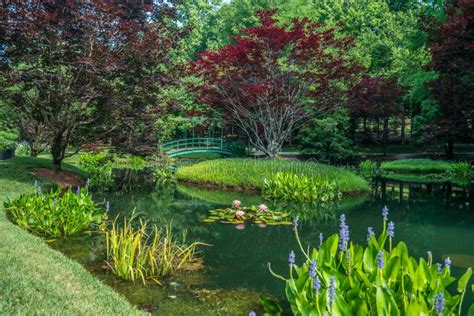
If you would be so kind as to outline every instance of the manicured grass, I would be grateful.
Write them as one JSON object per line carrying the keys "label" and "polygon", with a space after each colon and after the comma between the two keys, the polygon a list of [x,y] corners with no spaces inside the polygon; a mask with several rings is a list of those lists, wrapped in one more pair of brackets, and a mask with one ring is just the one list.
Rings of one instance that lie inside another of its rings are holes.
{"label": "manicured grass", "polygon": [[312,177],[328,179],[336,181],[338,189],[345,193],[364,191],[368,189],[368,185],[367,181],[347,169],[322,164],[281,160],[262,160],[240,159],[222,159],[201,162],[193,165],[182,167],[177,170],[176,176],[178,180],[217,185],[225,187],[241,187],[249,189],[261,190],[265,178],[269,178],[278,172],[283,172],[301,175],[302,174]]}
{"label": "manicured grass", "polygon": [[[3,201],[8,197],[15,198],[21,193],[28,193],[34,190],[34,176],[29,173],[28,168],[35,167],[49,167],[51,162],[47,159],[23,157],[0,161],[0,254],[0,315],[98,315],[125,314],[135,315],[144,314],[131,306],[125,299],[91,275],[79,264],[69,259],[62,254],[52,249],[41,239],[32,235],[11,223],[7,219],[3,210]],[[75,167],[65,164],[64,170],[77,173],[83,176],[85,174]],[[43,185],[48,183],[38,181]]]}
{"label": "manicured grass", "polygon": [[453,165],[453,163],[442,161],[426,159],[401,159],[403,160],[398,160],[386,162],[383,162],[380,167],[382,171],[394,172],[401,173],[432,173],[430,174],[439,173],[444,173],[450,170]]}

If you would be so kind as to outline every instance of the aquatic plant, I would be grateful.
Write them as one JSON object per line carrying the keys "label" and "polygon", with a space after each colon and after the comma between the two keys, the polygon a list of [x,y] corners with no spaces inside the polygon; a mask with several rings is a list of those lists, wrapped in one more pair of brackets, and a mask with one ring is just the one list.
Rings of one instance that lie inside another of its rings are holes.
{"label": "aquatic plant", "polygon": [[271,211],[266,205],[262,204],[258,206],[242,207],[239,200],[233,200],[231,208],[210,210],[209,213],[211,215],[202,221],[205,222],[210,223],[218,221],[228,224],[241,225],[248,221],[251,221],[256,224],[263,225],[291,225],[290,214],[285,212]]}
{"label": "aquatic plant", "polygon": [[[276,277],[286,282],[286,296],[294,315],[450,315],[461,315],[462,305],[467,285],[472,274],[471,267],[457,280],[457,286],[452,288],[456,278],[451,275],[451,260],[446,258],[444,264],[434,264],[430,252],[427,260],[421,257],[417,260],[409,255],[407,246],[402,240],[392,248],[391,241],[395,235],[393,222],[388,222],[388,210],[384,209],[384,219],[381,233],[377,238],[373,232],[373,228],[368,228],[368,245],[364,247],[349,241],[346,247],[341,247],[341,239],[346,241],[348,228],[345,217],[341,217],[341,232],[326,239],[320,247],[306,248],[301,244],[297,229],[295,229],[296,238],[300,246],[304,263],[297,265],[294,252],[290,256],[290,268],[289,279],[277,274],[269,266],[270,272]],[[467,314],[474,311],[474,304],[472,304]],[[451,289],[455,289],[456,293],[450,293]],[[386,247],[387,240],[391,243]]]}
{"label": "aquatic plant", "polygon": [[373,161],[369,160],[365,160],[360,163],[358,167],[359,173],[361,176],[367,179],[371,179],[377,176],[378,170],[377,163]]}
{"label": "aquatic plant", "polygon": [[84,153],[79,154],[79,165],[88,173],[90,181],[90,189],[94,191],[107,191],[111,189],[113,185],[112,169],[113,165],[112,158],[106,153]]}
{"label": "aquatic plant", "polygon": [[89,230],[104,230],[107,217],[105,211],[97,206],[85,188],[79,189],[75,192],[69,187],[64,193],[59,187],[55,190],[43,193],[41,187],[36,184],[36,192],[33,194],[23,194],[14,200],[7,200],[4,204],[5,209],[9,218],[19,226],[41,236],[52,237],[54,238],[72,235]]}
{"label": "aquatic plant", "polygon": [[262,191],[263,196],[277,199],[300,202],[324,202],[336,200],[342,198],[342,193],[337,189],[337,185],[335,181],[327,179],[314,178],[303,175],[279,172],[276,175],[269,179],[265,179]]}
{"label": "aquatic plant", "polygon": [[185,231],[180,241],[173,237],[171,224],[165,225],[163,229],[155,225],[150,226],[149,222],[139,219],[136,229],[135,224],[137,217],[135,211],[129,219],[125,218],[122,225],[118,220],[118,216],[113,222],[110,230],[106,234],[107,263],[112,272],[122,279],[135,281],[140,280],[145,284],[147,280],[151,280],[161,285],[160,278],[173,274],[183,269],[188,264],[199,262],[196,250],[197,246],[206,244],[195,242],[187,244]]}

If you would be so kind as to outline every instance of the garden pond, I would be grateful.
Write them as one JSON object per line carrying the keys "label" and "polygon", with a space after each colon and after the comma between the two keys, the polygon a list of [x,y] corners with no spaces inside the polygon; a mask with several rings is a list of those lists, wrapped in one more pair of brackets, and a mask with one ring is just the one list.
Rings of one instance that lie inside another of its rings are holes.
{"label": "garden pond", "polygon": [[[427,251],[433,252],[433,262],[440,262],[447,257],[452,258],[453,272],[458,277],[467,267],[474,267],[474,219],[473,192],[454,188],[442,183],[426,184],[389,181],[379,181],[369,194],[345,198],[336,206],[332,205],[320,206],[288,204],[264,201],[260,196],[248,193],[221,191],[182,185],[165,189],[108,195],[100,198],[110,200],[110,215],[130,215],[134,208],[144,217],[158,224],[170,222],[176,232],[186,230],[188,241],[199,241],[212,245],[200,247],[203,263],[190,266],[186,272],[163,280],[164,286],[159,286],[151,282],[146,285],[119,280],[108,271],[105,262],[105,248],[102,236],[63,239],[52,243],[51,246],[84,265],[89,271],[122,294],[132,303],[144,310],[163,315],[247,315],[250,310],[262,311],[258,301],[261,296],[268,296],[278,301],[288,313],[284,295],[284,284],[269,273],[267,263],[271,263],[273,270],[283,275],[288,273],[288,252],[295,250],[297,264],[302,263],[303,259],[295,238],[292,226],[282,225],[264,227],[250,223],[237,226],[218,223],[203,223],[210,209],[229,207],[234,199],[240,200],[243,206],[258,205],[264,202],[272,209],[289,211],[300,218],[299,230],[303,245],[318,244],[320,231],[326,236],[338,232],[338,215],[345,212],[350,229],[351,240],[360,243],[366,243],[367,226],[373,226],[376,234],[380,233],[382,224],[381,209],[386,205],[390,210],[390,219],[396,223],[395,240],[406,241],[412,255],[416,257],[425,256]],[[469,289],[464,307],[469,306],[473,299]]]}

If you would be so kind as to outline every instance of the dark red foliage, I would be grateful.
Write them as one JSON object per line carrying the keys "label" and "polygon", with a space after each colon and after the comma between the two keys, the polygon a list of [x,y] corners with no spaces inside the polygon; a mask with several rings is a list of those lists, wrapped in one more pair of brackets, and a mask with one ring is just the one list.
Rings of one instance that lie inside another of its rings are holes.
{"label": "dark red foliage", "polygon": [[439,120],[433,128],[439,129],[439,135],[449,143],[451,148],[447,153],[452,155],[452,142],[457,141],[473,142],[474,138],[474,0],[460,0],[449,3],[447,18],[440,28],[434,31],[432,37],[436,40],[431,44],[432,54],[432,60],[431,67],[439,73],[439,77],[431,83],[431,91],[440,108]]}
{"label": "dark red foliage", "polygon": [[203,83],[194,88],[198,95],[198,101],[222,110],[227,117],[244,131],[252,144],[272,157],[292,130],[307,117],[326,112],[343,101],[344,91],[362,68],[344,59],[344,52],[353,46],[353,38],[337,38],[333,29],[306,19],[294,20],[291,25],[278,25],[273,17],[275,10],[257,12],[261,26],[241,30],[241,36],[231,37],[235,44],[229,45],[216,51],[207,51],[200,54],[198,60],[191,64],[190,73],[203,78]]}
{"label": "dark red foliage", "polygon": [[386,79],[379,77],[372,77],[364,74],[358,84],[351,89],[351,100],[349,109],[352,115],[358,118],[383,119],[395,115],[399,113],[399,107],[398,103],[403,92],[402,88],[397,84],[397,78]]}
{"label": "dark red foliage", "polygon": [[[174,10],[170,2],[153,1],[146,5],[141,2],[106,1],[11,1],[0,6],[0,18],[2,75],[6,78],[4,88],[12,104],[20,111],[37,112],[46,127],[52,131],[51,150],[56,164],[61,162],[67,145],[72,142],[80,144],[92,139],[102,138],[112,140],[113,144],[131,152],[146,152],[153,148],[156,116],[165,108],[160,99],[160,90],[176,81],[171,62],[171,52],[181,35],[180,31],[171,27],[168,21],[173,18]],[[9,91],[11,85],[17,88]]]}

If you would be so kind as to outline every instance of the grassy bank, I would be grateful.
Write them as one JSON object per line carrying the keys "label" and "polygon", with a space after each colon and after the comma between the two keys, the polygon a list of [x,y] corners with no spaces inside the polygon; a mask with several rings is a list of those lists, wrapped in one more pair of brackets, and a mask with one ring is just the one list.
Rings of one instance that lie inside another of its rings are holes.
{"label": "grassy bank", "polygon": [[401,159],[403,160],[398,160],[386,162],[383,162],[380,167],[382,171],[402,173],[431,173],[431,174],[448,172],[454,164],[450,162],[436,160],[426,159]]}
{"label": "grassy bank", "polygon": [[[136,315],[142,313],[135,309],[122,297],[88,273],[82,266],[49,247],[43,240],[30,234],[9,222],[1,209],[0,214],[0,229],[1,233],[0,244],[0,314],[7,315],[29,314],[34,315],[94,315],[127,314]],[[47,159],[24,157],[17,157],[10,160],[0,161],[0,209],[3,208],[3,201],[8,197],[14,198],[20,194],[34,191],[34,177],[29,172],[28,168],[49,167],[51,162]],[[63,170],[83,175],[79,169],[66,164]],[[48,183],[38,181],[43,185]]]}
{"label": "grassy bank", "polygon": [[278,172],[290,173],[300,175],[305,175],[309,177],[328,179],[336,181],[338,189],[345,193],[352,193],[368,190],[368,183],[362,178],[350,171],[343,168],[314,163],[274,160],[228,159],[221,160],[213,160],[201,162],[193,165],[182,167],[177,170],[176,176],[178,180],[227,187],[237,187],[252,190],[261,190],[265,178],[269,178]]}

